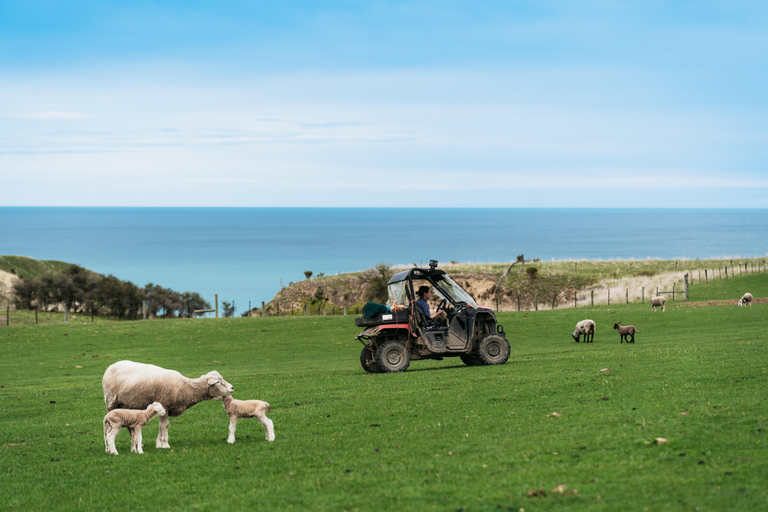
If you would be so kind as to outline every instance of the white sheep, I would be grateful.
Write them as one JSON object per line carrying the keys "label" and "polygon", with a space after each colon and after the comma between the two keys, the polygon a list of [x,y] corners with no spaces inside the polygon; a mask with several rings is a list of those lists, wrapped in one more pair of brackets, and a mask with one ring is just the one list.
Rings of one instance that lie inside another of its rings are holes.
{"label": "white sheep", "polygon": [[222,378],[218,372],[212,371],[196,379],[187,378],[178,372],[153,365],[124,360],[117,362],[108,367],[104,375],[102,384],[107,412],[118,408],[131,409],[142,409],[154,402],[159,402],[165,407],[167,414],[159,418],[159,430],[156,444],[156,448],[169,448],[168,439],[169,416],[178,417],[188,408],[204,400],[208,400],[232,394],[234,390],[232,386]]}
{"label": "white sheep", "polygon": [[143,454],[141,429],[156,415],[162,417],[166,415],[166,411],[159,402],[154,402],[148,406],[146,410],[124,409],[114,409],[106,414],[103,421],[106,453],[117,455],[118,453],[115,444],[115,439],[123,426],[129,430],[131,438],[131,453]]}
{"label": "white sheep", "polygon": [[235,443],[235,434],[237,419],[242,418],[251,418],[256,417],[264,428],[267,441],[274,441],[275,437],[273,423],[265,414],[271,410],[269,403],[259,400],[237,400],[228,395],[221,398],[224,408],[230,419],[228,443]]}
{"label": "white sheep", "polygon": [[593,342],[596,326],[595,322],[589,319],[585,319],[577,323],[575,330],[572,335],[572,336],[578,343],[582,334],[584,334],[584,342],[586,343]]}
{"label": "white sheep", "polygon": [[751,305],[753,298],[752,294],[750,293],[745,293],[739,301],[738,305],[741,306]]}
{"label": "white sheep", "polygon": [[661,307],[661,311],[664,312],[665,310],[665,302],[666,300],[664,296],[652,296],[651,299],[652,311],[656,312],[656,308],[660,306]]}

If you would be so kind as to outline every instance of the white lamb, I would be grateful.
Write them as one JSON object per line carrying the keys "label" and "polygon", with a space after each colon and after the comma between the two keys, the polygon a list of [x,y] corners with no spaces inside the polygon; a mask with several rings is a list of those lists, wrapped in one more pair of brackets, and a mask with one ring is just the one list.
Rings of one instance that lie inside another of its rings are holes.
{"label": "white lamb", "polygon": [[666,300],[664,296],[652,296],[651,299],[652,311],[656,312],[656,308],[660,306],[661,307],[661,311],[664,312],[665,310],[665,302]]}
{"label": "white lamb", "polygon": [[178,417],[188,408],[204,400],[208,400],[232,394],[234,390],[232,386],[222,378],[218,372],[212,371],[196,379],[190,379],[175,371],[148,364],[138,363],[126,360],[117,362],[107,368],[103,378],[104,397],[107,411],[120,408],[129,409],[142,409],[154,402],[162,403],[168,414],[159,418],[159,430],[156,444],[156,448],[169,448],[168,439],[169,416]]}
{"label": "white lamb", "polygon": [[577,323],[575,330],[572,335],[572,336],[578,343],[582,334],[584,334],[584,342],[586,343],[593,342],[596,326],[595,322],[589,319],[585,319]]}
{"label": "white lamb", "polygon": [[751,305],[753,298],[752,294],[750,293],[745,293],[739,301],[738,305],[741,306]]}
{"label": "white lamb", "polygon": [[118,455],[115,444],[115,439],[123,426],[129,430],[131,438],[131,453],[143,454],[142,443],[142,428],[156,415],[162,417],[166,415],[166,411],[159,402],[154,402],[148,406],[146,410],[122,409],[114,409],[106,414],[103,421],[106,453]]}
{"label": "white lamb", "polygon": [[271,410],[269,403],[259,400],[237,400],[228,395],[221,398],[223,403],[224,408],[230,419],[228,443],[235,443],[235,434],[237,419],[242,418],[251,418],[256,417],[264,428],[267,441],[274,441],[275,437],[273,423],[265,414]]}

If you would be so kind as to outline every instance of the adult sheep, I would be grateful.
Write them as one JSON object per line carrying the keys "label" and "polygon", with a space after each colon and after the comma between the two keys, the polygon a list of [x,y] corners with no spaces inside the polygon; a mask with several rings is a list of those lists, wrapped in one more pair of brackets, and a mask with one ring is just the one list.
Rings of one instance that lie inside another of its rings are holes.
{"label": "adult sheep", "polygon": [[739,301],[738,305],[740,306],[744,305],[745,306],[749,305],[750,307],[753,300],[753,297],[751,293],[745,293]]}
{"label": "adult sheep", "polygon": [[595,330],[596,327],[595,322],[589,319],[585,319],[577,323],[576,327],[572,335],[576,342],[579,342],[582,334],[584,335],[584,342],[586,343],[593,342]]}
{"label": "adult sheep", "polygon": [[162,404],[168,414],[159,418],[159,427],[156,448],[169,448],[168,439],[169,416],[178,417],[188,408],[199,402],[229,395],[234,392],[233,386],[224,380],[218,372],[212,371],[196,379],[186,378],[178,372],[153,365],[124,360],[112,364],[105,372],[102,383],[107,411],[120,408],[125,409],[144,409],[154,402]]}
{"label": "adult sheep", "polygon": [[652,311],[656,312],[656,308],[660,306],[661,307],[661,311],[664,312],[665,310],[665,300],[666,300],[664,296],[652,296],[651,299]]}

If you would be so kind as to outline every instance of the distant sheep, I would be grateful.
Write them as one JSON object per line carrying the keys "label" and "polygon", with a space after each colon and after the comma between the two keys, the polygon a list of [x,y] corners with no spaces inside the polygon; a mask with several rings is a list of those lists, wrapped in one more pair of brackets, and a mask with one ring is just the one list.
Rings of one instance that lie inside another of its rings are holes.
{"label": "distant sheep", "polygon": [[753,297],[751,293],[745,293],[739,301],[738,305],[740,306],[744,306],[749,305],[750,307],[753,300]]}
{"label": "distant sheep", "polygon": [[235,442],[235,432],[237,419],[242,418],[251,418],[256,417],[264,428],[267,441],[274,441],[275,437],[273,423],[265,414],[271,410],[269,403],[259,400],[248,400],[246,401],[234,399],[228,395],[221,398],[224,408],[230,418],[229,435],[227,442],[231,444]]}
{"label": "distant sheep", "polygon": [[585,319],[577,323],[575,330],[572,335],[576,342],[579,342],[582,334],[584,335],[584,342],[587,343],[593,342],[594,335],[596,327],[595,322],[589,319]]}
{"label": "distant sheep", "polygon": [[159,430],[156,444],[156,448],[169,448],[168,439],[169,416],[179,416],[188,408],[204,400],[208,400],[232,394],[234,389],[218,372],[212,371],[196,379],[190,379],[175,371],[148,364],[138,363],[126,360],[117,362],[108,367],[102,380],[105,403],[108,411],[119,408],[134,409],[144,408],[154,402],[159,402],[165,407],[167,414],[159,418]]}
{"label": "distant sheep", "polygon": [[126,427],[129,430],[131,438],[131,453],[143,454],[141,430],[156,414],[162,417],[166,415],[166,411],[159,402],[154,402],[148,406],[146,410],[122,409],[114,409],[106,414],[103,421],[106,453],[118,455],[115,444],[115,439],[122,427]]}
{"label": "distant sheep", "polygon": [[661,307],[661,311],[664,312],[665,310],[665,301],[666,301],[665,297],[661,296],[652,296],[651,299],[652,311],[656,312],[656,308],[660,306]]}
{"label": "distant sheep", "polygon": [[[641,332],[635,328],[635,327],[631,325],[625,326],[621,326],[619,321],[614,325],[614,329],[618,329],[620,334],[621,344],[626,340],[628,344],[629,343],[635,343],[634,338],[634,334],[637,332]],[[631,341],[627,337],[631,337]]]}

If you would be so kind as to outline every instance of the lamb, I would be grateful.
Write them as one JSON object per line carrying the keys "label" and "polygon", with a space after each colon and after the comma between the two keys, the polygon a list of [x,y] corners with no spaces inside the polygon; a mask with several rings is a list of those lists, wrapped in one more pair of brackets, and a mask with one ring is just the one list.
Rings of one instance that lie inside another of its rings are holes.
{"label": "lamb", "polygon": [[118,454],[115,444],[115,439],[122,427],[126,427],[129,431],[131,436],[131,453],[143,454],[141,429],[156,415],[162,417],[166,415],[166,411],[159,402],[153,402],[144,410],[122,409],[114,409],[106,414],[103,421],[105,446],[107,454]]}
{"label": "lamb", "polygon": [[751,305],[753,298],[752,294],[750,293],[745,293],[739,301],[738,305],[741,306]]}
{"label": "lamb", "polygon": [[656,312],[656,308],[660,306],[661,307],[661,311],[664,312],[665,310],[665,297],[661,296],[652,296],[651,299],[652,311]]}
{"label": "lamb", "polygon": [[[635,332],[641,332],[631,325],[625,326],[621,326],[619,321],[614,325],[614,329],[618,329],[620,334],[621,343],[623,343],[626,338],[627,343],[634,343],[634,336]],[[631,336],[631,341],[626,337]]]}
{"label": "lamb", "polygon": [[235,431],[238,418],[251,418],[256,417],[264,428],[267,441],[274,441],[275,437],[273,423],[265,414],[271,410],[269,403],[259,400],[237,400],[228,395],[221,398],[224,408],[230,418],[229,435],[227,442],[231,444],[235,443]]}
{"label": "lamb", "polygon": [[118,408],[141,409],[154,402],[160,402],[168,413],[159,418],[159,430],[155,448],[169,448],[168,439],[169,416],[178,417],[188,408],[204,400],[208,400],[232,394],[234,390],[233,386],[224,380],[218,372],[212,371],[196,379],[187,378],[176,371],[166,369],[153,365],[124,360],[115,363],[108,367],[104,375],[102,384],[107,412]]}
{"label": "lamb", "polygon": [[575,330],[572,335],[572,336],[578,343],[582,334],[584,334],[584,343],[593,342],[594,335],[596,326],[594,321],[589,319],[585,319],[577,323]]}

